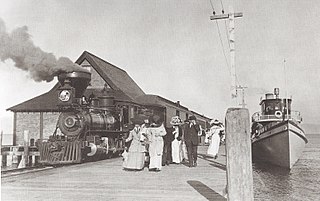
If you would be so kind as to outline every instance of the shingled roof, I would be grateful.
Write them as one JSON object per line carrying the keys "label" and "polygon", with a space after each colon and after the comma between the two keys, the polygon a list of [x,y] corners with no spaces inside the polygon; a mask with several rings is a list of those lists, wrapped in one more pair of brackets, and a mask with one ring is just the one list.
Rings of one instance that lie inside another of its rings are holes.
{"label": "shingled roof", "polygon": [[86,59],[98,73],[111,87],[112,89],[116,90],[120,90],[124,92],[126,94],[133,99],[137,97],[145,94],[143,91],[134,81],[127,73],[127,72],[104,60],[86,51],[83,52],[83,53],[76,62],[76,63],[80,64],[81,63]]}
{"label": "shingled roof", "polygon": [[7,109],[8,110],[15,112],[55,112],[59,110],[57,106],[57,102],[58,92],[56,89],[61,85],[57,84],[48,92],[19,104],[14,106]]}
{"label": "shingled roof", "polygon": [[145,94],[147,95],[143,95],[136,98],[136,100],[144,105],[157,106],[166,107],[167,104],[174,105],[177,107],[181,108],[185,110],[188,110],[188,108],[184,106],[180,105],[179,101],[178,103],[177,101],[176,103],[160,96],[151,94]]}
{"label": "shingled roof", "polygon": [[[100,75],[102,79],[106,81],[113,90],[113,95],[115,96],[115,100],[118,100],[132,102],[136,102],[135,99],[140,96],[145,95],[145,94],[142,90],[127,73],[123,70],[96,56],[86,51],[84,51],[81,56],[77,59],[76,63],[81,64],[86,59],[96,71]],[[41,95],[14,106],[6,109],[15,112],[52,112],[59,111],[59,108],[57,106],[57,101],[58,93],[56,89],[61,85],[58,82],[50,91]],[[85,93],[87,95],[93,93],[101,93],[101,89],[96,89],[92,88],[86,90]]]}

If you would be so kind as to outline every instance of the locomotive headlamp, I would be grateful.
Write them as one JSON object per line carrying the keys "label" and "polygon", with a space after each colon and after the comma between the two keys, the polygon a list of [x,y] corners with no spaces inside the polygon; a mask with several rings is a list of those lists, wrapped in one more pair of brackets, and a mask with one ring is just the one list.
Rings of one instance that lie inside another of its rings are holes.
{"label": "locomotive headlamp", "polygon": [[66,102],[70,100],[71,94],[68,90],[62,90],[59,94],[59,100],[64,101],[62,102]]}

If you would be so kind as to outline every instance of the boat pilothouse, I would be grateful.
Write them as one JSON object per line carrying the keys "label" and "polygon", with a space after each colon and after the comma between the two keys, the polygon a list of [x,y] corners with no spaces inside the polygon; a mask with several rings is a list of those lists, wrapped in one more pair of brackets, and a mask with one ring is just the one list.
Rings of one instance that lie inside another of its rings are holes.
{"label": "boat pilothouse", "polygon": [[[269,93],[265,94],[265,99],[261,99],[260,105],[261,107],[261,111],[257,112],[252,115],[252,132],[253,134],[257,134],[258,130],[256,130],[262,127],[260,126],[263,126],[272,122],[276,123],[281,121],[290,120],[297,124],[301,123],[302,122],[302,118],[300,114],[300,112],[292,110],[291,107],[292,99],[290,98],[280,98],[279,95],[279,88],[275,88],[273,93]],[[254,128],[257,127],[259,128]]]}
{"label": "boat pilothouse", "polygon": [[304,132],[300,126],[302,120],[300,112],[291,110],[292,98],[279,98],[279,89],[275,88],[273,93],[267,93],[264,99],[260,100],[261,111],[257,112],[252,115],[252,152],[253,158],[259,158],[259,159],[273,164],[291,169],[293,165],[298,159],[303,150],[304,147],[307,142]]}

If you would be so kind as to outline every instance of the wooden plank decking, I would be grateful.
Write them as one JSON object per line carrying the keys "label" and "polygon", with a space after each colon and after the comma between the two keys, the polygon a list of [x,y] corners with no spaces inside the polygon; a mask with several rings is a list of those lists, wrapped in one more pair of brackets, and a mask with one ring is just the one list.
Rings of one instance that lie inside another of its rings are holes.
{"label": "wooden plank decking", "polygon": [[122,158],[116,158],[95,162],[50,169],[50,170],[2,178],[1,185],[1,200],[6,201],[48,201],[75,200],[79,201],[114,200],[134,200],[138,201],[167,200],[190,200],[194,201],[209,200],[227,200],[222,196],[226,183],[226,179],[224,145],[220,147],[219,156],[217,160],[203,157],[208,146],[199,146],[199,151],[198,166],[194,168],[190,168],[182,164],[179,165],[173,164],[163,167],[162,172],[149,172],[147,168],[142,171],[126,171],[122,170]]}

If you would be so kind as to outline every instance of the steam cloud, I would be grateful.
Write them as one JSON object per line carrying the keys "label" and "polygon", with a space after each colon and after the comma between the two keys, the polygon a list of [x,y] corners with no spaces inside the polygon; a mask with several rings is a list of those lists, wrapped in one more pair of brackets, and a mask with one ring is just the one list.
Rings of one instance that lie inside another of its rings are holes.
{"label": "steam cloud", "polygon": [[21,27],[17,28],[10,33],[7,33],[6,28],[4,21],[0,17],[0,58],[3,63],[8,59],[14,60],[15,66],[23,70],[28,71],[32,78],[37,82],[44,81],[50,82],[58,74],[62,72],[82,71],[86,71],[77,64],[73,63],[70,59],[65,57],[61,57],[57,59],[52,53],[48,53],[43,51],[38,47],[34,45],[30,35],[28,32],[28,27],[26,26]]}

